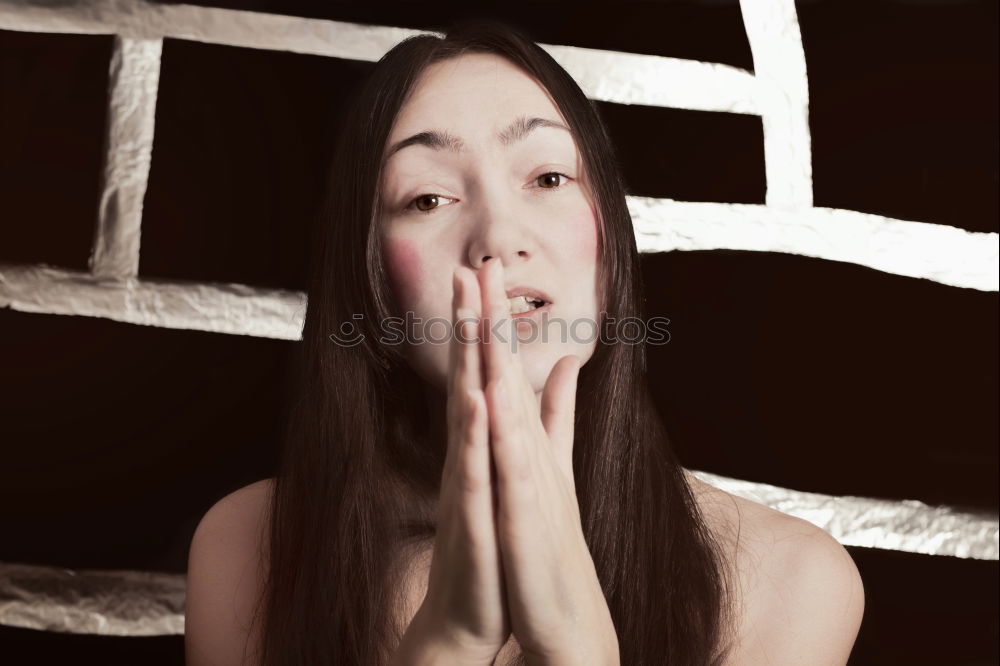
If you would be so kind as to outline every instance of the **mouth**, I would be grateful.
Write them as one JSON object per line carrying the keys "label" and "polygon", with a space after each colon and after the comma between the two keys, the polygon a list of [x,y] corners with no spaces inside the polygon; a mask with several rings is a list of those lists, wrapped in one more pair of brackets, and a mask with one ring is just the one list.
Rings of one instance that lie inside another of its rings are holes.
{"label": "mouth", "polygon": [[510,316],[515,320],[530,319],[528,318],[540,320],[543,316],[543,313],[546,313],[550,311],[552,307],[552,303],[547,303],[545,304],[528,310],[523,312],[512,312]]}
{"label": "mouth", "polygon": [[507,290],[508,302],[509,311],[512,317],[526,317],[543,310],[550,309],[552,303],[550,298],[545,293],[533,288],[520,286],[512,288]]}

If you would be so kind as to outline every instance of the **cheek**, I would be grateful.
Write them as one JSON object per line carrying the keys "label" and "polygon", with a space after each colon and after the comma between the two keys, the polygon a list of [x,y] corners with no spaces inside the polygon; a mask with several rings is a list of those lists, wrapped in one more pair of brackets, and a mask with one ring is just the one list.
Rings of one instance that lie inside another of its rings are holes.
{"label": "cheek", "polygon": [[586,206],[570,219],[570,223],[566,226],[568,233],[568,237],[564,239],[564,246],[573,252],[573,261],[577,262],[575,266],[575,272],[579,272],[581,279],[589,279],[592,275],[596,281],[594,297],[598,310],[603,309],[604,298],[599,269],[600,255],[600,237],[596,212],[592,206]]}
{"label": "cheek", "polygon": [[588,267],[596,265],[598,258],[598,246],[599,238],[597,221],[595,211],[589,206],[572,218],[568,228],[569,237],[565,241],[565,247],[572,248],[575,256],[583,258]]}
{"label": "cheek", "polygon": [[412,309],[417,299],[416,289],[422,283],[424,271],[420,255],[414,244],[408,241],[399,239],[385,239],[383,245],[383,256],[391,284],[399,305],[404,309]]}

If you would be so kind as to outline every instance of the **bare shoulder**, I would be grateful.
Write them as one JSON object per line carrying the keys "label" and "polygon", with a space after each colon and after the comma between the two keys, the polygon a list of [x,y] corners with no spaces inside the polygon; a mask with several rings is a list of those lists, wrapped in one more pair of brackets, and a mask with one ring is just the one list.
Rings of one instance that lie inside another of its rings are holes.
{"label": "bare shoulder", "polygon": [[238,489],[216,502],[202,518],[195,532],[189,549],[185,617],[185,648],[187,664],[238,664],[249,663],[244,656],[244,647],[252,654],[251,646],[256,644],[257,634],[252,628],[253,612],[262,589],[268,555],[269,509],[274,480],[266,479]]}
{"label": "bare shoulder", "polygon": [[685,472],[707,521],[723,543],[731,558],[738,587],[739,616],[735,647],[727,662],[731,664],[768,664],[774,666],[789,664],[846,665],[859,630],[864,610],[864,590],[859,572],[849,552],[826,531],[810,522],[716,488]]}

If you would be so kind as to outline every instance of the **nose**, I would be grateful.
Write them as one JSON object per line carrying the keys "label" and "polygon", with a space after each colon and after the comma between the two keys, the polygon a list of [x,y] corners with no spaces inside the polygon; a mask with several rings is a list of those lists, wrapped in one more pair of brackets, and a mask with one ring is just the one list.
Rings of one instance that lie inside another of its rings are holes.
{"label": "nose", "polygon": [[494,207],[481,211],[475,224],[468,243],[468,260],[470,265],[478,271],[489,259],[500,258],[505,267],[528,260],[533,254],[531,242],[516,214],[510,208],[500,209]]}

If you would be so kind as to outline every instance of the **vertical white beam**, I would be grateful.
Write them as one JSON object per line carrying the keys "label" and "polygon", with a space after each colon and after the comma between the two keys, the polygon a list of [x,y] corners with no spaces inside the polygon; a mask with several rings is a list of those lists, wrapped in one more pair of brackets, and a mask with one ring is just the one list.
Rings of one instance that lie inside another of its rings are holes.
{"label": "vertical white beam", "polygon": [[741,0],[740,5],[754,64],[754,74],[757,81],[757,110],[762,115],[767,190],[765,204],[784,208],[809,208],[813,205],[811,139],[808,118],[808,84],[805,58],[794,0]]}
{"label": "vertical white beam", "polygon": [[154,134],[154,123],[163,39],[133,39],[116,35],[109,73],[109,93],[105,143],[105,160],[102,173],[98,220],[89,266],[96,277],[119,279],[136,276],[138,272],[143,198],[147,188]]}

